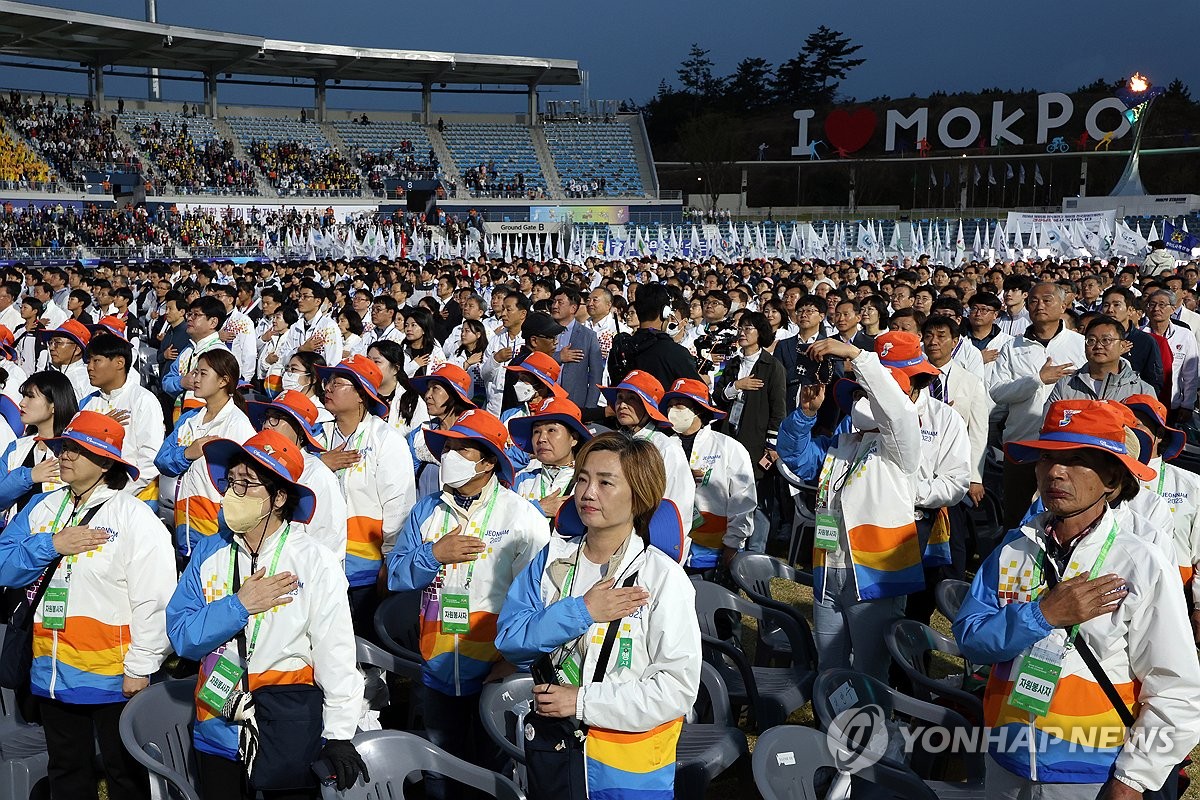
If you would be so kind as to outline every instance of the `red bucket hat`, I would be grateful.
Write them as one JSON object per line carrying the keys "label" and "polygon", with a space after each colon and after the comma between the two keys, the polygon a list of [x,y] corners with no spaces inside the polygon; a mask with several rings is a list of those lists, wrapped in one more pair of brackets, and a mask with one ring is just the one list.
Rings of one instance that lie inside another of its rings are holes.
{"label": "red bucket hat", "polygon": [[659,404],[659,408],[665,415],[670,399],[677,398],[690,400],[709,412],[715,421],[724,418],[726,414],[711,403],[707,385],[702,380],[681,378],[675,381],[669,390],[665,392]]}
{"label": "red bucket hat", "polygon": [[96,323],[88,327],[92,334],[109,333],[117,336],[122,339],[127,341],[127,326],[126,322],[114,316],[109,315],[100,318]]}
{"label": "red bucket hat", "polygon": [[926,374],[937,375],[941,372],[929,362],[923,353],[920,339],[916,334],[905,331],[893,331],[881,335],[875,339],[875,351],[884,367],[901,370],[910,377],[917,374]]}
{"label": "red bucket hat", "polygon": [[1005,445],[1005,454],[1016,463],[1029,463],[1038,459],[1043,450],[1063,451],[1084,448],[1098,450],[1113,455],[1137,478],[1144,481],[1153,480],[1158,473],[1137,459],[1146,444],[1132,411],[1126,406],[1116,402],[1089,400],[1061,400],[1052,403],[1047,410],[1039,438],[1035,440],[1010,442]]}
{"label": "red bucket hat", "polygon": [[388,407],[381,399],[378,394],[382,379],[382,375],[377,365],[369,358],[360,354],[344,360],[335,366],[317,366],[318,377],[323,381],[336,375],[344,376],[353,382],[367,397],[367,410],[376,416],[385,417],[388,412]]}
{"label": "red bucket hat", "polygon": [[85,325],[74,319],[69,319],[62,323],[58,328],[38,331],[37,335],[44,343],[55,337],[68,339],[76,343],[81,350],[85,350],[91,338],[91,333]]}
{"label": "red bucket hat", "polygon": [[668,423],[667,417],[658,409],[664,394],[663,386],[654,376],[647,372],[639,370],[634,370],[627,374],[621,383],[615,386],[604,386],[598,387],[611,408],[616,406],[617,391],[628,391],[634,393],[641,399],[650,418],[661,423]]}
{"label": "red bucket hat", "polygon": [[1159,451],[1165,462],[1174,459],[1183,451],[1186,441],[1186,435],[1183,431],[1169,426],[1167,422],[1167,409],[1157,398],[1151,395],[1139,394],[1128,397],[1122,402],[1133,411],[1143,413],[1153,419],[1163,428],[1162,437],[1163,441]]}
{"label": "red bucket hat", "polygon": [[125,466],[131,480],[136,480],[140,474],[138,468],[123,458],[122,451],[125,433],[123,426],[107,415],[85,410],[79,412],[74,416],[61,436],[42,439],[57,457],[61,455],[62,447],[67,441],[71,441],[92,453],[101,457],[111,459]]}
{"label": "red bucket hat", "polygon": [[483,409],[474,408],[465,412],[449,430],[437,430],[425,429],[424,434],[426,443],[432,455],[440,461],[446,439],[451,438],[471,441],[480,445],[484,449],[497,458],[497,474],[506,485],[511,485],[515,474],[512,464],[505,452],[505,448],[510,439],[508,430],[495,416]]}
{"label": "red bucket hat", "polygon": [[551,390],[557,386],[561,372],[561,367],[550,355],[535,351],[526,356],[521,364],[506,366],[506,370],[530,374],[536,377]]}
{"label": "red bucket hat", "polygon": [[577,433],[585,443],[593,437],[590,431],[582,422],[580,408],[567,397],[552,397],[544,402],[540,408],[532,414],[508,419],[508,427],[512,440],[521,450],[532,454],[532,428],[538,423],[554,421],[562,424]]}
{"label": "red bucket hat", "polygon": [[286,415],[298,424],[304,436],[304,443],[315,452],[320,452],[325,449],[316,437],[319,427],[317,423],[317,409],[310,399],[299,390],[285,390],[270,402],[247,401],[249,419],[256,429],[262,430],[268,411],[274,411]]}
{"label": "red bucket hat", "polygon": [[315,511],[316,501],[314,492],[299,482],[304,471],[304,458],[300,449],[276,431],[262,431],[241,444],[229,439],[217,439],[204,445],[203,450],[210,478],[215,486],[224,493],[229,465],[240,453],[292,486],[298,493],[300,500],[291,521],[306,523],[310,521]]}
{"label": "red bucket hat", "polygon": [[468,373],[459,366],[447,362],[443,362],[432,369],[428,375],[411,378],[410,383],[414,390],[423,396],[431,383],[437,383],[457,395],[472,408],[477,407],[471,397],[473,381]]}

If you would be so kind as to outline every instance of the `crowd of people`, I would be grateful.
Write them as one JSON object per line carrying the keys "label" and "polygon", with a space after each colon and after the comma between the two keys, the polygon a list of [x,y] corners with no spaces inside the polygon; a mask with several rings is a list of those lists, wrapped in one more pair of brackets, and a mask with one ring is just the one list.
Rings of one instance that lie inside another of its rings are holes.
{"label": "crowd of people", "polygon": [[49,182],[51,178],[49,165],[22,142],[10,135],[4,122],[0,118],[0,181],[10,185],[26,188],[36,188]]}
{"label": "crowd of people", "polygon": [[36,102],[13,90],[6,96],[0,96],[0,111],[12,124],[49,163],[60,178],[67,182],[82,183],[85,179],[84,170],[88,168],[101,170],[116,169],[137,172],[141,170],[141,163],[136,153],[118,140],[113,119],[96,112],[89,101],[77,107],[68,96],[65,105],[58,105],[43,94]]}
{"label": "crowd of people", "polygon": [[255,139],[247,149],[259,169],[281,196],[307,196],[314,197],[352,195],[361,194],[360,175],[354,164],[335,148],[329,147],[317,149],[299,142],[269,142]]}
{"label": "crowd of people", "polygon": [[[1175,770],[1200,739],[1200,619],[1192,577],[1200,562],[1200,477],[1172,463],[1192,436],[1200,375],[1199,263],[1165,259],[933,264],[928,257],[889,263],[822,259],[505,261],[480,257],[437,262],[379,258],[103,264],[97,269],[0,268],[0,392],[21,418],[2,426],[0,585],[31,589],[33,663],[22,689],[46,732],[52,798],[92,797],[102,775],[110,797],[146,797],[146,775],[119,746],[121,708],[164,670],[194,678],[200,797],[317,796],[308,763],[320,758],[340,789],[368,777],[352,737],[380,723],[356,664],[354,636],[376,641],[376,614],[411,614],[386,624],[419,631],[423,731],[438,747],[494,771],[507,768],[479,725],[483,686],[532,671],[534,704],[524,726],[530,798],[671,796],[679,730],[698,695],[703,654],[692,581],[725,581],[739,556],[789,546],[799,497],[815,516],[800,560],[813,571],[813,632],[819,665],[895,683],[885,637],[900,619],[930,623],[937,585],[949,579],[973,581],[953,630],[968,662],[990,667],[978,725],[988,727],[988,797],[1176,797]],[[326,214],[261,209],[221,221],[232,237],[332,223]],[[427,777],[427,797],[459,797],[457,786]],[[392,593],[412,593],[409,611],[382,604]],[[991,508],[996,535],[972,535]],[[292,710],[284,725],[275,716],[285,690]],[[51,227],[60,218],[43,208],[30,219]],[[193,231],[186,213],[169,224]]]}
{"label": "crowd of people", "polygon": [[103,208],[92,203],[81,208],[61,203],[36,205],[31,202],[24,207],[17,207],[7,201],[0,212],[0,250],[10,257],[27,257],[38,249],[47,248],[68,256],[77,256],[79,246],[103,248],[135,248],[140,251],[146,248],[159,255],[170,249],[173,234],[158,214],[151,214],[145,207]]}
{"label": "crowd of people", "polygon": [[481,197],[536,199],[546,197],[544,188],[533,184],[527,186],[524,172],[516,171],[511,175],[504,175],[498,172],[494,160],[467,168],[462,174],[462,181],[472,196]]}
{"label": "crowd of people", "polygon": [[233,143],[227,140],[209,140],[200,145],[196,144],[185,123],[178,128],[165,129],[159,120],[155,120],[149,125],[137,124],[132,132],[135,143],[153,160],[158,176],[149,176],[152,181],[162,184],[156,194],[203,194],[215,191],[224,194],[253,195],[258,193],[252,165],[235,157]]}
{"label": "crowd of people", "polygon": [[356,158],[372,191],[379,193],[385,189],[385,180],[396,178],[404,180],[436,180],[439,175],[440,165],[435,153],[430,150],[425,161],[418,161],[411,142],[405,139],[398,148],[380,151],[363,148],[357,152]]}

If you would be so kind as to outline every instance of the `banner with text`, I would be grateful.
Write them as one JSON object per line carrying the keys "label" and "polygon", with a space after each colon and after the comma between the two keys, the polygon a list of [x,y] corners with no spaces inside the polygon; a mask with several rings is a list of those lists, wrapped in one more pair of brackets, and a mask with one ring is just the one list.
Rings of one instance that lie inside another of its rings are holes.
{"label": "banner with text", "polygon": [[625,205],[602,205],[580,206],[534,206],[530,208],[530,221],[540,222],[602,223],[623,225],[629,222],[629,207]]}
{"label": "banner with text", "polygon": [[484,226],[487,233],[496,234],[513,234],[517,235],[540,234],[552,234],[561,233],[564,226],[561,222],[485,222]]}
{"label": "banner with text", "polygon": [[1112,232],[1115,226],[1116,210],[1107,211],[1058,213],[1036,213],[1008,212],[1006,227],[1011,232],[1015,223],[1021,231],[1029,231],[1031,227],[1048,225],[1063,227],[1078,223],[1088,230]]}

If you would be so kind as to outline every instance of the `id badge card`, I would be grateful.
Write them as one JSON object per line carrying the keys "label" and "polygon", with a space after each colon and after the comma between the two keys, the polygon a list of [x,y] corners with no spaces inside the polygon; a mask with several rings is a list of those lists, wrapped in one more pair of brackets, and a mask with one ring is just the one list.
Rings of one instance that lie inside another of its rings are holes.
{"label": "id badge card", "polygon": [[581,669],[578,657],[574,654],[572,654],[563,661],[558,670],[560,677],[565,684],[572,686],[581,686]]}
{"label": "id badge card", "polygon": [[43,596],[42,615],[42,625],[45,629],[60,631],[65,629],[69,589],[65,584],[56,584],[48,586]]}
{"label": "id badge card", "polygon": [[839,546],[839,521],[837,516],[829,513],[817,513],[815,520],[816,525],[814,537],[814,544],[817,548],[829,551],[836,551]]}
{"label": "id badge card", "polygon": [[220,715],[231,695],[236,691],[241,682],[244,670],[237,655],[227,651],[221,653],[205,683],[197,694],[197,698]]}
{"label": "id badge card", "polygon": [[1063,636],[1056,633],[1034,644],[1029,651],[1022,656],[1008,702],[1015,707],[1041,717],[1048,713],[1052,698],[1062,673],[1065,652]]}
{"label": "id badge card", "polygon": [[618,668],[630,668],[632,661],[632,649],[633,639],[623,637],[618,640],[619,645],[618,656]]}
{"label": "id badge card", "polygon": [[470,624],[469,615],[469,596],[465,593],[448,593],[443,591],[440,598],[441,608],[441,630],[443,634],[452,634],[463,635],[469,633]]}

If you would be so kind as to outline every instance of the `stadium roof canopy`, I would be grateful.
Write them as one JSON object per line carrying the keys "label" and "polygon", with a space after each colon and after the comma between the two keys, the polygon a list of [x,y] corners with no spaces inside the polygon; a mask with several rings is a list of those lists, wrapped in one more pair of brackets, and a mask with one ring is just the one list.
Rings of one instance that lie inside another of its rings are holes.
{"label": "stadium roof canopy", "polygon": [[224,73],[261,76],[395,83],[497,84],[530,87],[550,85],[571,86],[580,84],[579,64],[574,60],[354,47],[285,41],[93,14],[5,0],[0,0],[0,53],[54,61],[71,61],[86,65],[145,67],[195,72],[218,76]]}

